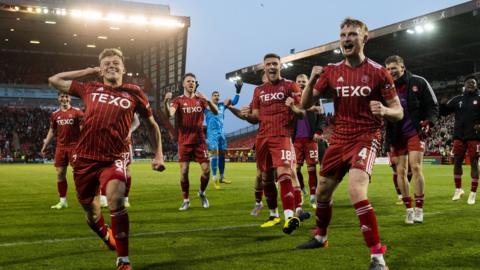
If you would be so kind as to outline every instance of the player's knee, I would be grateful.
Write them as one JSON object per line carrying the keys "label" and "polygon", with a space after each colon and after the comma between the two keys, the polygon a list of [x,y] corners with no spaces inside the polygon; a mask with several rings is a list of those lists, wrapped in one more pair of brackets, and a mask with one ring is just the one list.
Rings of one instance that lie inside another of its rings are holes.
{"label": "player's knee", "polygon": [[115,210],[119,208],[123,207],[124,203],[124,198],[123,194],[114,194],[107,197],[108,205],[109,209],[111,210]]}

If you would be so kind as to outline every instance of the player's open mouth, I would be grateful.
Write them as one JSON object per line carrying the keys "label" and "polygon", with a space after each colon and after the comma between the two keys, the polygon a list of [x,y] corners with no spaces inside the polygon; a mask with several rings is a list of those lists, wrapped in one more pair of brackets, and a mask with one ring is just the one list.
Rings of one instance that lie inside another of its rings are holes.
{"label": "player's open mouth", "polygon": [[347,44],[343,45],[343,48],[345,52],[349,52],[354,49],[352,48],[354,47],[353,44]]}
{"label": "player's open mouth", "polygon": [[270,71],[269,72],[270,75],[274,75],[278,72],[276,70],[272,70]]}

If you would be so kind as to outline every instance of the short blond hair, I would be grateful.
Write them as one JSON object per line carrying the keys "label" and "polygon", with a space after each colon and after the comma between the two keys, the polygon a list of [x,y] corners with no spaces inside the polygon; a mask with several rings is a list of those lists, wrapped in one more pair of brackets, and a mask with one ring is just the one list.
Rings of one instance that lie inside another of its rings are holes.
{"label": "short blond hair", "polygon": [[111,56],[118,56],[120,59],[121,57],[122,62],[124,62],[124,58],[123,53],[120,49],[114,48],[106,48],[108,49],[104,49],[99,55],[99,60],[100,62],[103,58]]}
{"label": "short blond hair", "polygon": [[305,74],[300,74],[298,75],[297,75],[296,79],[302,78],[306,78],[304,79],[308,80],[308,76]]}
{"label": "short blond hair", "polygon": [[340,25],[340,29],[341,29],[346,26],[356,26],[360,28],[363,32],[363,33],[367,33],[368,32],[368,28],[365,23],[357,19],[351,18],[352,17],[348,17],[344,19]]}

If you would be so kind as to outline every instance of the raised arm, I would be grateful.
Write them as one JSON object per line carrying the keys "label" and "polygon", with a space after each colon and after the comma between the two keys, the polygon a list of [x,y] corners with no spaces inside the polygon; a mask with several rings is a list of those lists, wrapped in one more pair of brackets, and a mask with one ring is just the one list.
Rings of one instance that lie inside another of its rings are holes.
{"label": "raised arm", "polygon": [[196,93],[195,91],[195,95],[206,102],[208,105],[209,109],[213,114],[218,115],[218,107],[211,101],[206,98],[202,93],[197,91]]}
{"label": "raised arm", "polygon": [[148,132],[149,140],[153,150],[154,148],[155,150],[155,155],[153,160],[152,161],[152,169],[157,171],[161,171],[165,170],[165,167],[163,154],[161,134],[160,129],[153,116],[150,116],[145,122]]}
{"label": "raised arm", "polygon": [[[227,107],[235,116],[252,124],[256,124],[259,122],[258,119],[254,118],[248,118],[244,115],[242,114],[242,110],[240,110],[232,106],[227,106]],[[245,110],[249,110],[251,109],[247,106]]]}
{"label": "raised arm", "polygon": [[54,136],[54,129],[52,128],[50,128],[45,139],[43,141],[43,145],[40,152],[43,155],[45,155],[45,152],[47,147],[50,143]]}
{"label": "raised arm", "polygon": [[98,67],[94,67],[96,68],[88,68],[80,70],[71,71],[63,72],[56,74],[52,76],[48,79],[50,85],[59,91],[59,92],[68,93],[69,90],[72,83],[72,80],[78,79],[91,75],[100,73],[100,68]]}
{"label": "raised arm", "polygon": [[241,90],[243,86],[243,81],[240,79],[236,81],[235,86],[236,90],[236,94],[234,98],[231,102],[231,103],[233,106],[237,104],[239,100]]}
{"label": "raised arm", "polygon": [[295,103],[294,99],[290,97],[288,97],[285,102],[285,105],[289,107],[297,118],[302,119],[305,117],[305,110],[302,109],[297,107],[294,103]]}
{"label": "raised arm", "polygon": [[323,72],[323,67],[319,66],[314,66],[312,69],[311,75],[309,81],[305,87],[305,88],[302,93],[301,102],[301,107],[304,108],[308,108],[312,107],[315,103],[315,99],[319,97],[320,95],[319,91],[314,91],[315,85],[318,79]]}
{"label": "raised arm", "polygon": [[171,92],[167,92],[165,96],[164,102],[165,112],[166,114],[169,118],[174,116],[176,111],[176,108],[175,108],[171,106],[170,107],[170,103],[172,98],[172,94]]}

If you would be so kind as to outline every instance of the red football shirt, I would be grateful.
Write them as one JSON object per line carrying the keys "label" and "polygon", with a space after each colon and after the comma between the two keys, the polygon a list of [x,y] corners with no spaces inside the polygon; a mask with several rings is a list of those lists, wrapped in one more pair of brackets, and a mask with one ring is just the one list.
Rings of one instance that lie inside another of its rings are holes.
{"label": "red football shirt", "polygon": [[56,110],[51,114],[50,121],[50,128],[56,131],[56,148],[74,148],[79,140],[80,132],[80,124],[83,117],[83,112],[79,108],[71,107],[64,111],[61,109]]}
{"label": "red football shirt", "polygon": [[324,72],[317,81],[313,91],[319,91],[321,95],[332,95],[334,103],[334,118],[335,124],[334,133],[332,139],[341,142],[345,142],[362,135],[369,134],[376,136],[380,136],[380,131],[383,124],[383,119],[372,114],[370,108],[369,104],[371,100],[380,101],[385,105],[385,100],[390,100],[397,96],[393,80],[387,70],[379,64],[367,58],[359,66],[355,67],[346,66],[345,60],[335,64],[329,64],[324,68]]}
{"label": "red football shirt", "polygon": [[205,136],[203,131],[204,111],[208,106],[207,102],[201,99],[196,96],[190,98],[185,96],[186,95],[182,95],[175,98],[171,101],[170,106],[176,109],[176,127],[178,131],[178,144],[197,144],[205,142]]}
{"label": "red football shirt", "polygon": [[69,90],[70,95],[78,97],[82,99],[86,108],[82,130],[79,141],[75,150],[77,156],[99,161],[112,161],[121,157],[121,153],[124,151],[128,134],[135,112],[138,112],[141,117],[146,118],[150,117],[152,112],[147,98],[138,85],[128,84],[124,84],[116,88],[111,87],[98,82],[90,82],[82,83],[74,80]]}
{"label": "red football shirt", "polygon": [[296,103],[299,102],[301,91],[299,87],[295,82],[286,79],[282,79],[274,84],[267,82],[257,87],[254,91],[253,97],[251,105],[252,109],[258,109],[260,125],[257,137],[292,136],[294,125],[294,114],[289,107],[285,106],[285,100],[289,97],[294,98]]}

